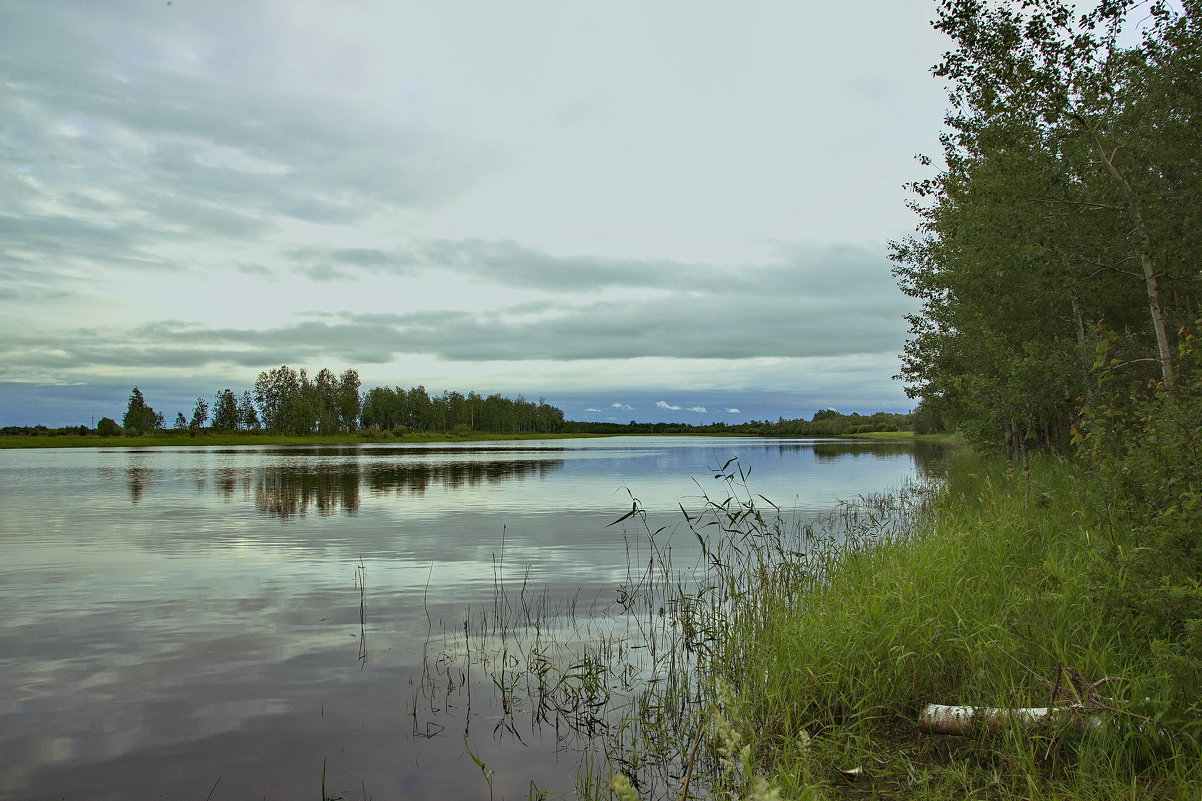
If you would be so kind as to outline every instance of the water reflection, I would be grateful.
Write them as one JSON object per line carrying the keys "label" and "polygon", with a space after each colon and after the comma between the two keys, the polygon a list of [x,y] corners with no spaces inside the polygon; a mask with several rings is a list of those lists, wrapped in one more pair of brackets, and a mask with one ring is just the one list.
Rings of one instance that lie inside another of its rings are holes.
{"label": "water reflection", "polygon": [[[186,477],[197,494],[211,490],[228,501],[240,496],[252,500],[255,510],[269,518],[290,519],[314,512],[321,517],[336,514],[356,515],[360,510],[362,491],[380,497],[421,497],[433,488],[456,491],[531,479],[541,480],[564,468],[564,458],[492,458],[445,461],[437,459],[451,452],[458,460],[467,455],[485,453],[484,449],[429,449],[421,455],[435,458],[403,462],[351,460],[324,461],[314,457],[346,457],[345,449],[320,448],[302,452],[307,459],[274,460],[275,456],[298,455],[294,452],[272,452],[273,461],[250,468],[204,466],[177,472]],[[152,485],[169,481],[166,472],[151,465],[143,453],[130,453],[123,473],[132,504],[140,503]],[[100,467],[101,479],[111,479],[114,470]],[[413,456],[412,452],[389,449],[391,453]],[[378,459],[381,454],[373,451],[371,458]]]}
{"label": "water reflection", "polygon": [[340,512],[350,515],[358,514],[360,506],[360,477],[353,465],[336,464],[305,469],[285,468],[263,468],[254,474],[254,506],[258,512],[269,517],[286,519],[307,514],[311,510],[324,517]]}
{"label": "water reflection", "polygon": [[[907,462],[919,477],[939,477],[944,448],[921,442],[798,440],[716,440],[684,446],[662,440],[645,440],[635,445],[608,440],[577,447],[515,443],[379,447],[332,447],[116,452],[125,463],[122,470],[109,463],[98,468],[103,482],[124,481],[131,505],[144,504],[149,496],[160,504],[175,502],[180,494],[216,495],[228,503],[242,503],[260,516],[285,522],[306,517],[358,516],[369,499],[385,505],[398,501],[423,501],[391,507],[412,514],[457,508],[460,497],[472,505],[523,507],[528,503],[514,485],[530,481],[542,484],[543,511],[583,502],[585,494],[596,491],[598,479],[613,480],[610,490],[636,486],[644,503],[653,496],[675,509],[680,487],[668,488],[667,481],[683,475],[709,476],[734,453],[745,468],[756,491],[784,504],[823,507],[836,498],[827,490],[833,475],[892,475],[895,462]],[[593,495],[593,508],[616,508],[617,501]],[[806,464],[827,466],[810,478]],[[495,490],[487,494],[471,492],[483,488]]]}
{"label": "water reflection", "polygon": [[[302,516],[313,510],[322,517],[338,513],[353,515],[359,512],[361,488],[365,488],[375,496],[419,497],[434,487],[452,491],[474,488],[483,484],[496,484],[533,478],[541,479],[565,466],[563,460],[493,460],[460,462],[415,462],[400,464],[341,462],[313,465],[284,465],[259,468],[252,476],[255,510],[269,517],[286,518]],[[227,497],[232,496],[237,484],[236,477],[223,475],[219,489]]]}
{"label": "water reflection", "polygon": [[414,699],[423,679],[430,633],[458,632],[466,618],[498,620],[497,586],[512,587],[513,614],[535,612],[540,625],[571,631],[576,646],[584,623],[605,609],[647,551],[611,522],[630,506],[624,487],[641,499],[683,571],[691,564],[692,536],[670,527],[700,491],[725,490],[712,473],[733,455],[750,472],[749,486],[798,514],[829,510],[834,500],[884,490],[935,465],[930,450],[880,443],[708,439],[626,438],[459,446],[0,452],[0,632],[0,798],[202,798],[220,775],[216,798],[302,797],[313,790],[327,757],[329,796],[392,798],[484,798],[489,791],[465,755],[463,734],[471,733],[470,751],[497,770],[497,797],[526,797],[531,780],[567,796],[573,785],[576,762],[557,753],[558,736],[492,739],[505,715],[482,674],[466,713],[448,691],[450,674],[434,676],[445,733],[439,736],[417,717]]}
{"label": "water reflection", "polygon": [[509,481],[519,481],[531,478],[543,479],[553,472],[563,469],[565,460],[498,460],[485,461],[426,463],[412,463],[401,465],[370,465],[364,472],[364,483],[374,494],[423,495],[433,484],[448,489],[472,488],[485,484],[497,484]]}
{"label": "water reflection", "polygon": [[825,442],[809,442],[796,447],[810,449],[818,461],[827,462],[868,457],[879,459],[896,459],[900,457],[911,456],[919,476],[927,477],[939,476],[940,466],[947,450],[944,445],[925,441],[905,441],[891,442],[869,441],[827,441]]}
{"label": "water reflection", "polygon": [[232,498],[239,486],[239,471],[229,467],[218,467],[213,472],[213,479],[216,490],[222,497],[228,500]]}
{"label": "water reflection", "polygon": [[150,470],[146,464],[143,452],[130,452],[129,461],[126,471],[126,478],[132,504],[137,504],[141,500],[147,483],[150,478]]}

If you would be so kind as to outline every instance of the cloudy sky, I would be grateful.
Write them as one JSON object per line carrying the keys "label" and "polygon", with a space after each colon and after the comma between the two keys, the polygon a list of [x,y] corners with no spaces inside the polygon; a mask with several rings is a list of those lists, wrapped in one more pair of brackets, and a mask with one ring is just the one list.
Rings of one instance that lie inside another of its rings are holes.
{"label": "cloudy sky", "polygon": [[0,12],[0,425],[88,423],[93,415],[120,416],[133,383],[168,417],[227,386],[241,391],[272,366],[358,368],[364,383],[544,396],[573,419],[738,421],[807,415],[828,405],[847,411],[908,410],[896,373],[910,306],[892,280],[885,243],[914,229],[902,184],[926,174],[913,156],[936,153],[945,93],[929,71],[945,44],[930,27],[931,0],[762,0],[758,2],[513,0],[288,2],[8,0]]}

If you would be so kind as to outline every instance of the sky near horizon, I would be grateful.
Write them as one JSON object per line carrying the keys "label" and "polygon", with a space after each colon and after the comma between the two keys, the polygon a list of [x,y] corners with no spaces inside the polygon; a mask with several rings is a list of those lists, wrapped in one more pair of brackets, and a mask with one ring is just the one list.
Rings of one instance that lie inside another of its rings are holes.
{"label": "sky near horizon", "polygon": [[825,406],[864,412],[911,408],[896,374],[912,302],[896,290],[885,244],[914,230],[903,183],[929,175],[913,156],[937,155],[945,92],[930,71],[946,44],[930,26],[931,0],[595,3],[552,0],[413,2],[236,2],[188,0],[86,3],[13,0],[0,6],[0,425],[73,424],[122,413],[132,384],[169,418],[223,388],[249,389],[259,371],[278,366],[359,370],[364,386],[396,385],[545,397],[572,419],[724,421],[805,416]]}

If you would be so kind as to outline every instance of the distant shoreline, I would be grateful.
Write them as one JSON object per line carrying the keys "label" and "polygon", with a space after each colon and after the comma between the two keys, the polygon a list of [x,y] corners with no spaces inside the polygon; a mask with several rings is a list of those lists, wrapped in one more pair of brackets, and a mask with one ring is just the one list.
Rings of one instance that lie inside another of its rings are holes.
{"label": "distant shoreline", "polygon": [[[456,433],[430,432],[409,433],[403,436],[355,434],[295,436],[291,435],[237,432],[205,432],[192,436],[187,432],[172,431],[154,435],[105,437],[90,435],[13,435],[0,437],[0,449],[107,448],[198,447],[256,445],[261,446],[330,446],[388,444],[483,442],[555,439],[585,439],[624,436],[660,437],[669,436],[753,437],[761,436],[756,434],[728,433],[595,434],[591,433],[497,434],[484,432]],[[846,439],[950,441],[951,435],[916,435],[912,432],[878,432],[830,437],[800,437],[800,439]]]}
{"label": "distant shoreline", "polygon": [[93,435],[77,436],[16,435],[0,437],[0,449],[59,448],[95,447],[99,448],[190,447],[252,445],[267,446],[326,446],[446,442],[505,441],[544,439],[593,438],[611,435],[546,433],[498,434],[485,432],[455,433],[433,432],[418,432],[397,436],[390,434],[369,435],[362,433],[331,435],[289,435],[270,433],[228,432],[203,432],[191,437],[190,432],[172,432],[150,435],[103,437]]}

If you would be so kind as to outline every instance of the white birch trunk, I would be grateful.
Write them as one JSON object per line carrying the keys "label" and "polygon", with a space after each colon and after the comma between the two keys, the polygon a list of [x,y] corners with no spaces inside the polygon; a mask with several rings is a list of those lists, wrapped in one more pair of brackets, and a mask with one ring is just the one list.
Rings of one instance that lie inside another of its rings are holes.
{"label": "white birch trunk", "polygon": [[1010,726],[1033,729],[1043,725],[1066,724],[1084,730],[1096,728],[1101,725],[1103,719],[1096,714],[1083,714],[1083,708],[1078,706],[1013,708],[959,706],[930,704],[919,714],[918,727],[923,733],[968,736],[974,736],[987,732],[999,732]]}

